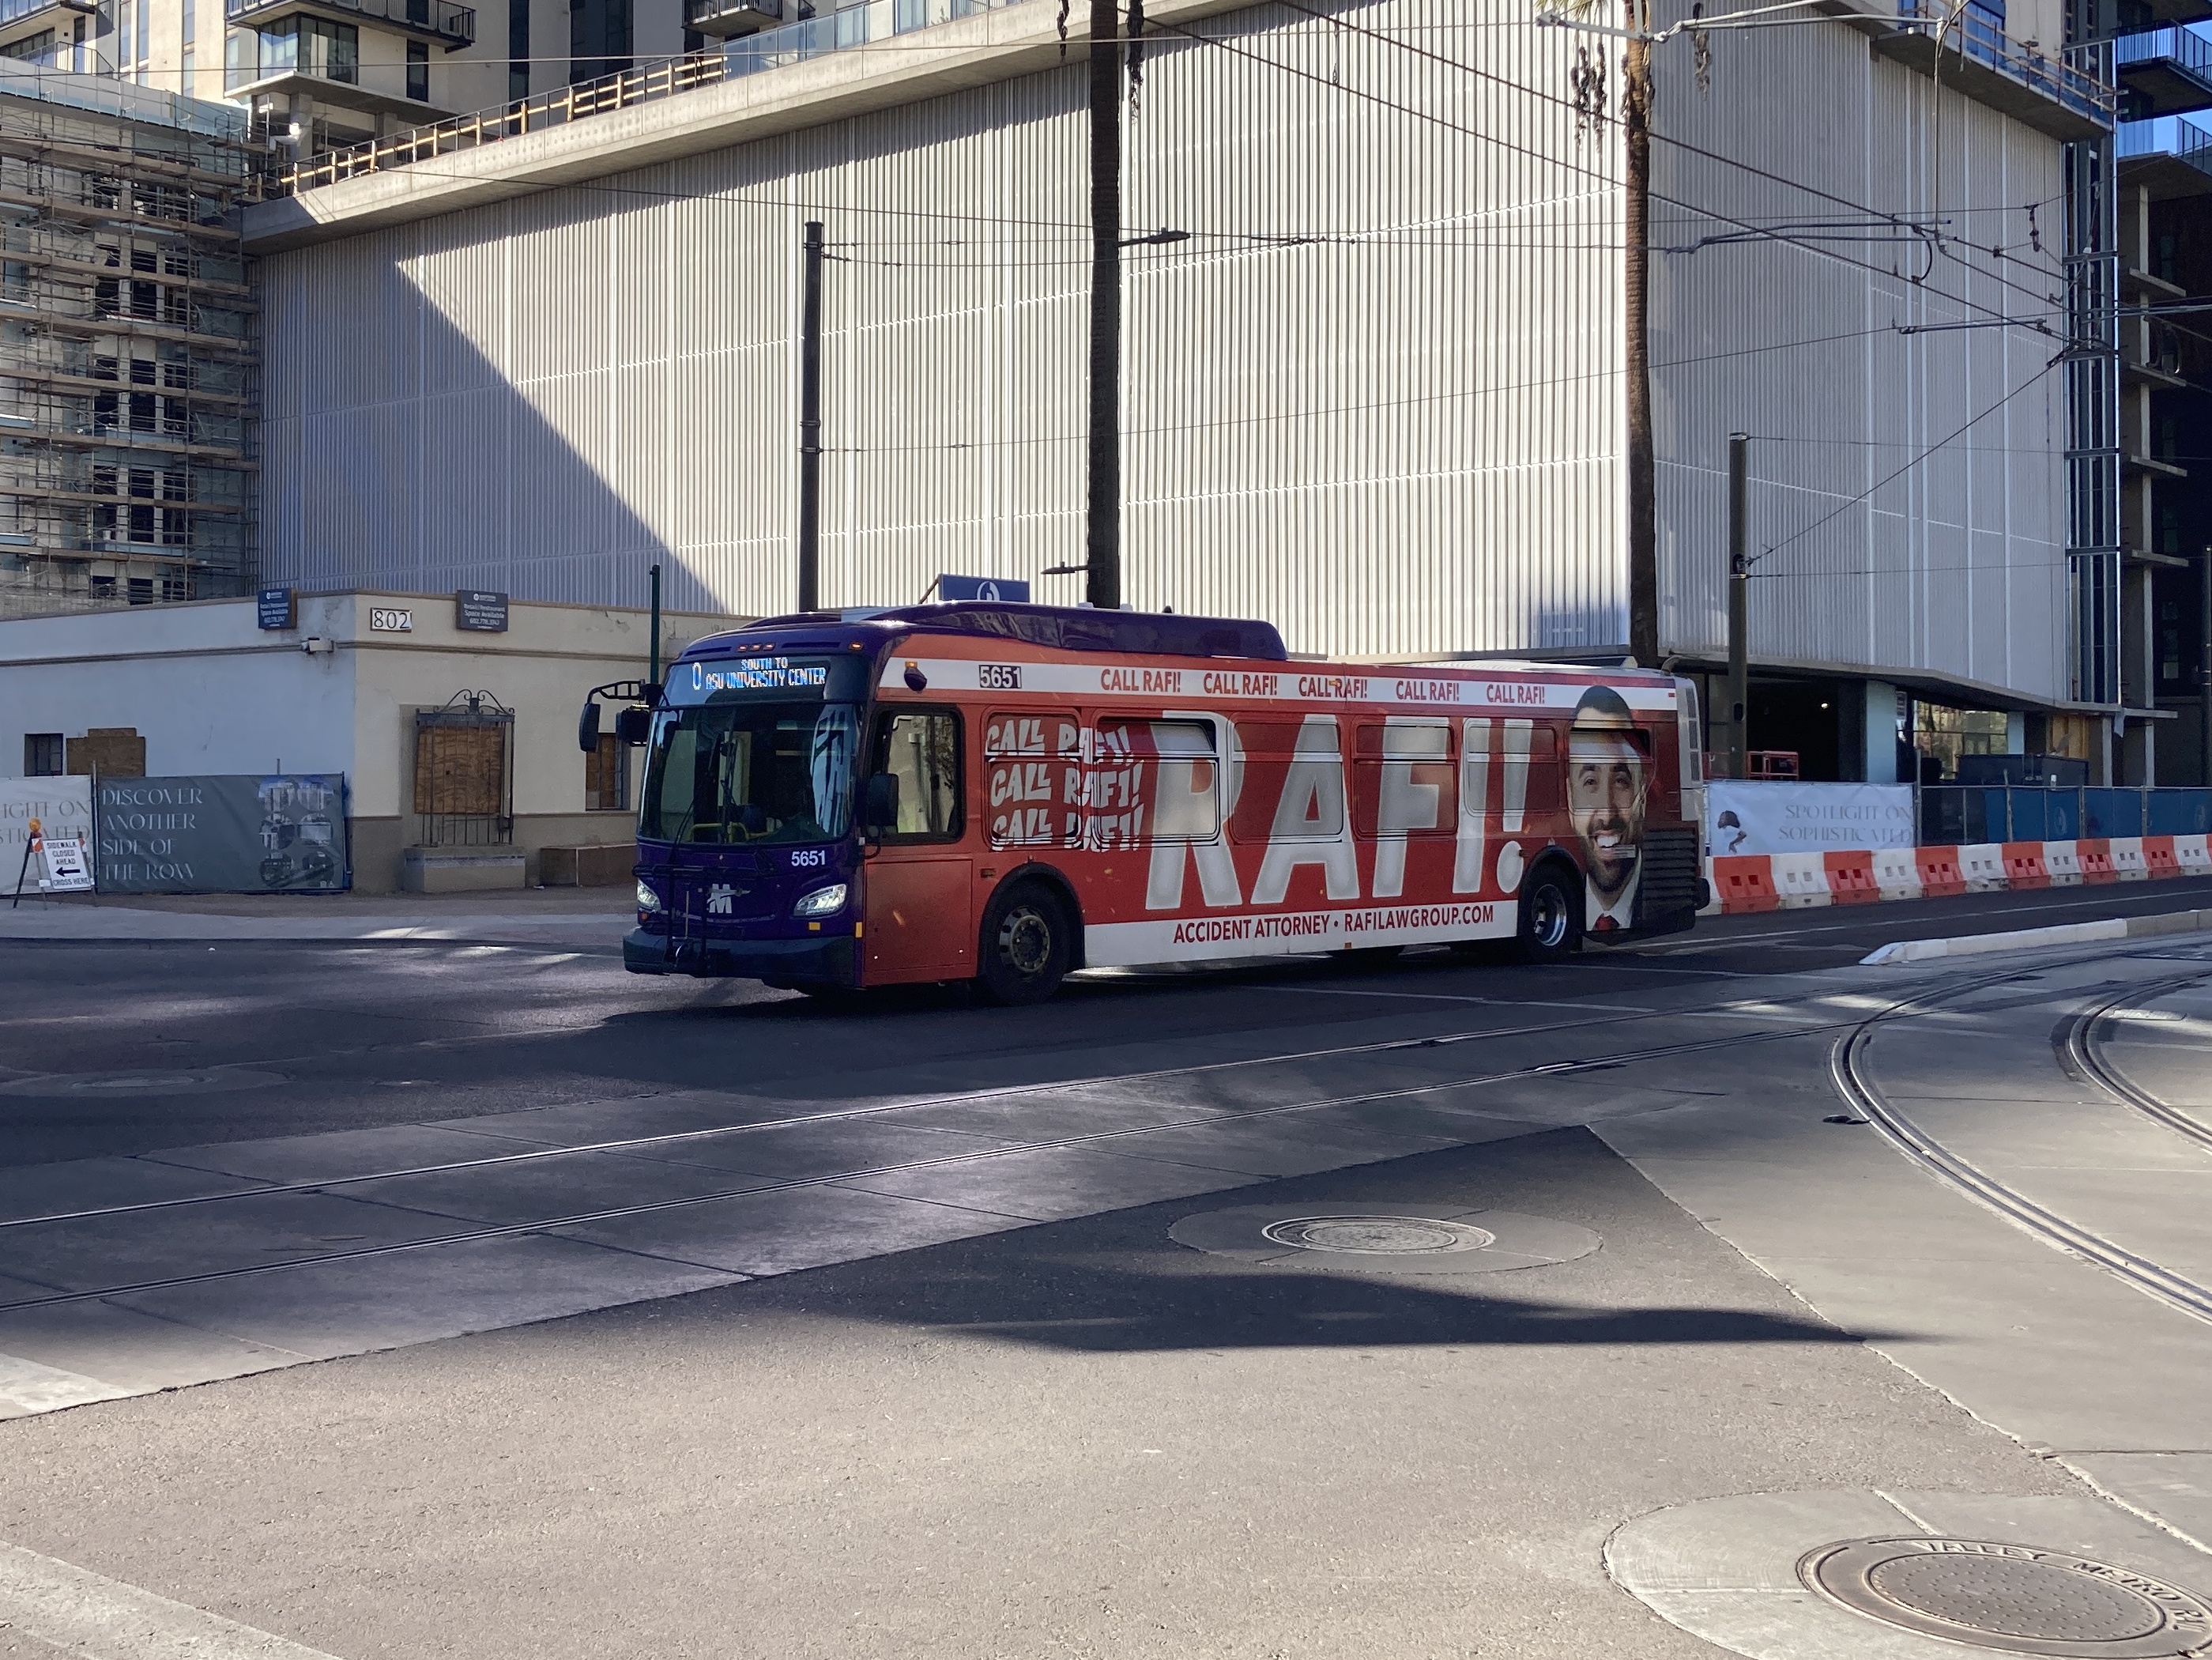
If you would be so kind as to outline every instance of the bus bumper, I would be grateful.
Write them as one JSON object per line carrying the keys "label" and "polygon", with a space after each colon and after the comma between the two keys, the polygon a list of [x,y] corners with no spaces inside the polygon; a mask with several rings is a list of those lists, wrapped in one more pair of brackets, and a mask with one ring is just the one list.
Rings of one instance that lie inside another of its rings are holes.
{"label": "bus bumper", "polygon": [[672,952],[666,936],[641,929],[632,930],[624,939],[623,964],[629,971],[647,974],[755,979],[781,988],[802,984],[851,987],[856,985],[854,940],[851,936],[775,939],[680,941]]}

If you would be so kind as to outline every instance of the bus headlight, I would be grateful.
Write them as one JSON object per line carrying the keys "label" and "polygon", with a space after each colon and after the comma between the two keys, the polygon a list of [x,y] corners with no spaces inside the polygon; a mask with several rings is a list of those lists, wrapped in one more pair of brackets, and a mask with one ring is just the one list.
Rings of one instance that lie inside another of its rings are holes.
{"label": "bus headlight", "polygon": [[845,907],[848,892],[848,885],[839,883],[817,889],[804,896],[794,904],[792,915],[798,918],[821,918],[836,914]]}
{"label": "bus headlight", "polygon": [[635,895],[636,907],[641,914],[658,913],[662,908],[662,902],[657,892],[644,881],[641,880],[636,883]]}

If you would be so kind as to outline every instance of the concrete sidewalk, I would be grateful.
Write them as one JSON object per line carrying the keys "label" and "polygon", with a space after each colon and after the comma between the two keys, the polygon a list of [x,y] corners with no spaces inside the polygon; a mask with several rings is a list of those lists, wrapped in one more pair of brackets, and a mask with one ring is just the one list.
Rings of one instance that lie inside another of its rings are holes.
{"label": "concrete sidewalk", "polygon": [[630,922],[630,894],[621,888],[549,889],[438,895],[265,895],[24,897],[18,905],[0,904],[0,939],[73,942],[292,940],[449,941],[524,944],[617,952]]}

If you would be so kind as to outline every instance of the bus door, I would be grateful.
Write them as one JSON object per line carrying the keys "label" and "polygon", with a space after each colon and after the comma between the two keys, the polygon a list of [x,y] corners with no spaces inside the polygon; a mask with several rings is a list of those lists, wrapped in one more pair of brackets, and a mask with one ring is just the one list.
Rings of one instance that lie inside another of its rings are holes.
{"label": "bus door", "polygon": [[950,708],[902,708],[880,712],[872,744],[870,773],[888,773],[899,781],[896,824],[878,835],[865,864],[865,983],[877,984],[966,978],[975,972],[975,933],[970,897],[974,862],[972,849],[963,844],[966,826],[961,715]]}

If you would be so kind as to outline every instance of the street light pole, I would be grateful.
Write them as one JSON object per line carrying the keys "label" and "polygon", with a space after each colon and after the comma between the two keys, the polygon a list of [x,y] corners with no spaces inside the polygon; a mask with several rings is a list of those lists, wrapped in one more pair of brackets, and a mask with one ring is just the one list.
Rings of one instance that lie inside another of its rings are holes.
{"label": "street light pole", "polygon": [[1735,432],[1729,438],[1729,556],[1728,712],[1729,775],[1741,781],[1747,772],[1747,597],[1749,574],[1746,550],[1747,506],[1747,435]]}
{"label": "street light pole", "polygon": [[1090,409],[1086,513],[1086,599],[1094,607],[1118,610],[1121,603],[1120,545],[1119,392],[1120,388],[1121,164],[1120,21],[1115,0],[1091,0],[1089,64],[1091,224],[1093,249],[1090,326]]}
{"label": "street light pole", "polygon": [[802,321],[798,547],[798,611],[813,611],[819,606],[819,526],[823,277],[824,247],[823,222],[809,222],[804,224],[803,252],[804,276]]}
{"label": "street light pole", "polygon": [[2212,788],[2212,545],[2205,548],[2200,569],[2200,725],[2201,785]]}

